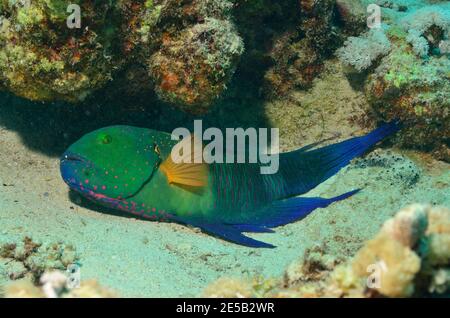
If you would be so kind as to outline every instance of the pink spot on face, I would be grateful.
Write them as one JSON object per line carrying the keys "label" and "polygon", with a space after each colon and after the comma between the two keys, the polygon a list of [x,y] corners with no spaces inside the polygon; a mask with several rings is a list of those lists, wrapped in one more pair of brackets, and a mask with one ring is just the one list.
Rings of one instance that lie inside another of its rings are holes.
{"label": "pink spot on face", "polygon": [[117,189],[119,187],[116,185],[115,184],[114,189]]}
{"label": "pink spot on face", "polygon": [[102,190],[106,190],[106,186],[104,184],[101,188]]}
{"label": "pink spot on face", "polygon": [[118,179],[118,176],[116,175],[113,177],[116,179]]}
{"label": "pink spot on face", "polygon": [[98,189],[98,186],[95,186],[93,187],[94,191]]}
{"label": "pink spot on face", "polygon": [[86,179],[85,182],[85,184],[89,184],[89,179]]}
{"label": "pink spot on face", "polygon": [[146,204],[142,203],[142,207],[145,207],[145,205]]}
{"label": "pink spot on face", "polygon": [[151,212],[156,212],[156,208],[153,207],[151,210],[153,211]]}
{"label": "pink spot on face", "polygon": [[106,199],[107,197],[105,195],[99,194],[94,194],[95,198],[100,199]]}
{"label": "pink spot on face", "polygon": [[134,209],[129,211],[134,215],[140,216],[140,212],[139,211],[135,211]]}

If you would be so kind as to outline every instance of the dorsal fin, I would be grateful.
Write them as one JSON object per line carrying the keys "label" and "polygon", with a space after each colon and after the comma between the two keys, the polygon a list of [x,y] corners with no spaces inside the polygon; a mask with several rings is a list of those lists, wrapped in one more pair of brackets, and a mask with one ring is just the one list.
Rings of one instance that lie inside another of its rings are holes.
{"label": "dorsal fin", "polygon": [[173,147],[172,152],[160,165],[160,169],[167,177],[168,182],[179,185],[183,187],[189,187],[202,188],[208,185],[208,164],[205,163],[203,159],[203,146],[200,140],[193,135],[186,137]]}

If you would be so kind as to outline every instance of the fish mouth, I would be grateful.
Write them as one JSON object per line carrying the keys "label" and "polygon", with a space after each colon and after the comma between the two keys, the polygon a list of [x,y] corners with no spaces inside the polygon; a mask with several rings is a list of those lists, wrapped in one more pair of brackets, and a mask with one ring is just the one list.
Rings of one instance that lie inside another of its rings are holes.
{"label": "fish mouth", "polygon": [[61,156],[60,161],[60,167],[61,175],[64,181],[69,187],[88,199],[93,201],[102,203],[107,206],[115,206],[121,203],[123,201],[120,199],[111,198],[102,194],[96,192],[91,189],[87,185],[80,183],[75,174],[77,169],[82,169],[88,167],[93,168],[94,164],[87,159],[77,154],[67,151]]}
{"label": "fish mouth", "polygon": [[77,154],[70,152],[65,152],[60,159],[60,169],[61,175],[63,179],[69,186],[71,188],[80,192],[83,192],[80,190],[84,190],[77,179],[76,175],[76,171],[85,168],[94,166],[87,159]]}

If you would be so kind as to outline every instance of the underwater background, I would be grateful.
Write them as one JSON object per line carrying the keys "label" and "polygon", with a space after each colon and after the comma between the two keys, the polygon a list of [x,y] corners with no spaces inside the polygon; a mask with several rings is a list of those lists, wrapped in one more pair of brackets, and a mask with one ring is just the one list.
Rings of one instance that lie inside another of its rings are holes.
{"label": "underwater background", "polygon": [[[130,1],[0,0],[0,221],[0,286],[3,297],[49,297],[48,284],[58,297],[127,297],[305,297],[448,296],[450,285],[450,1],[431,0],[162,0]],[[230,243],[182,225],[150,221],[96,206],[69,189],[60,176],[60,154],[86,133],[105,126],[124,124],[169,132],[178,127],[193,128],[194,119],[202,119],[205,127],[280,128],[280,151],[289,151],[322,140],[331,143],[366,134],[382,122],[398,119],[404,124],[401,131],[309,192],[307,196],[334,197],[352,189],[363,188],[363,192],[314,212],[305,219],[277,228],[275,233],[248,235],[278,246],[274,249],[254,249]],[[368,267],[382,260],[386,267],[380,288],[367,286]],[[68,267],[77,265],[82,286],[72,289],[63,286],[65,274]],[[77,9],[67,10],[72,3],[81,9],[81,27],[67,17]],[[381,26],[369,28],[369,16],[380,9]],[[366,9],[375,3],[375,12]]]}

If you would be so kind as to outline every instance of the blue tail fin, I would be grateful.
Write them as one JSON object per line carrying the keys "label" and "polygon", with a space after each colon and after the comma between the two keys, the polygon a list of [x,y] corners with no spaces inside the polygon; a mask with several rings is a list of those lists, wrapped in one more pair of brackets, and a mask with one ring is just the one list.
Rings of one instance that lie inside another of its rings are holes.
{"label": "blue tail fin", "polygon": [[397,122],[392,122],[383,125],[365,136],[357,137],[346,140],[342,142],[316,149],[312,149],[308,146],[292,152],[284,153],[280,155],[280,172],[286,184],[287,193],[285,193],[285,197],[302,194],[307,192],[337,173],[339,170],[348,165],[351,160],[361,155],[374,145],[388,136],[399,130],[400,126]]}

